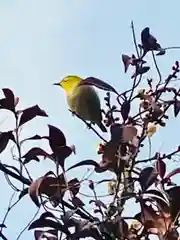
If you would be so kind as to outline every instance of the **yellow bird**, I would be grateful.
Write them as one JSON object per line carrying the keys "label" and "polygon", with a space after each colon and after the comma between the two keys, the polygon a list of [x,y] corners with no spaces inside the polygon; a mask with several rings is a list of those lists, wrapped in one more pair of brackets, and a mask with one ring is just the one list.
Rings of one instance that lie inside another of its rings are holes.
{"label": "yellow bird", "polygon": [[80,83],[83,79],[77,76],[73,75],[69,75],[65,77],[58,83],[54,83],[54,85],[56,85],[60,86],[65,90],[67,98],[67,102],[69,106],[71,111],[76,113],[82,118],[87,121],[89,121],[93,124],[97,124],[99,127],[103,132],[107,132],[106,128],[105,127],[102,123],[102,118],[100,102],[99,98],[95,90],[92,86],[86,85],[80,85]]}

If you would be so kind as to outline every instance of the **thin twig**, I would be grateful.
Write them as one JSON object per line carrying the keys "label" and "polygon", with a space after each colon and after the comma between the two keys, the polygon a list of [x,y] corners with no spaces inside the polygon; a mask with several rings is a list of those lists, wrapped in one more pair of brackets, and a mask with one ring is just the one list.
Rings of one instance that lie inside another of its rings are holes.
{"label": "thin twig", "polygon": [[138,58],[140,58],[140,55],[138,49],[138,45],[137,45],[135,32],[134,25],[133,21],[131,21],[131,25],[133,36],[133,40],[136,51]]}
{"label": "thin twig", "polygon": [[76,113],[72,111],[69,109],[70,112],[81,120],[86,124],[88,128],[92,130],[100,139],[107,143],[107,140],[102,137],[91,125],[91,124],[88,123],[81,117]]}
{"label": "thin twig", "polygon": [[[20,201],[19,199],[14,203],[11,205],[13,199],[15,194],[15,192],[14,192],[11,197],[9,201],[8,207],[6,213],[2,222],[2,226],[3,226],[4,225],[9,213],[14,206]],[[2,227],[0,229],[1,234],[3,230],[3,227]]]}
{"label": "thin twig", "polygon": [[165,50],[178,49],[180,49],[180,47],[176,46],[172,47],[167,47],[163,49]]}
{"label": "thin twig", "polygon": [[[163,154],[161,158],[160,156],[158,159],[162,159],[161,160],[168,158],[166,159],[169,159],[174,155],[180,151],[178,150],[176,150],[171,153],[167,154]],[[144,163],[151,162],[149,161],[157,160],[157,157],[156,155],[150,158],[136,161],[135,164]]]}
{"label": "thin twig", "polygon": [[152,55],[153,59],[157,72],[159,76],[159,80],[156,86],[156,90],[157,90],[162,81],[162,77],[157,63],[156,60],[155,56],[153,51],[152,50]]}
{"label": "thin twig", "polygon": [[26,230],[34,220],[38,214],[40,210],[40,209],[39,207],[35,214],[31,220],[22,230],[17,237],[16,240],[19,240],[21,236]]}
{"label": "thin twig", "polygon": [[20,175],[19,175],[8,169],[1,163],[0,164],[0,171],[1,171],[7,174],[17,180],[24,184],[29,185],[31,184],[31,181],[28,179]]}

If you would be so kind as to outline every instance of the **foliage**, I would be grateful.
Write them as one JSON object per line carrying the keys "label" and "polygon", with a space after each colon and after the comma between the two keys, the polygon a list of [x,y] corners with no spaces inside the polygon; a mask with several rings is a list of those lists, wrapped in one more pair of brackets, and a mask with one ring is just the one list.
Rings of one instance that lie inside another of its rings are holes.
{"label": "foliage", "polygon": [[[125,73],[132,67],[134,71],[131,78],[132,87],[121,94],[108,83],[94,77],[88,77],[80,84],[92,85],[107,92],[105,97],[106,109],[102,110],[105,123],[109,133],[109,140],[103,138],[99,132],[83,120],[103,142],[99,146],[97,153],[101,158],[100,162],[90,159],[80,161],[66,169],[65,162],[71,154],[75,153],[75,146],[68,146],[64,132],[55,126],[48,125],[49,131],[48,136],[35,135],[21,141],[19,139],[21,127],[26,127],[26,123],[37,117],[48,117],[47,113],[37,105],[21,110],[18,107],[19,100],[10,89],[3,89],[4,98],[0,99],[0,108],[12,111],[17,127],[13,130],[1,132],[0,137],[0,153],[4,152],[10,141],[17,147],[19,168],[0,163],[0,169],[7,176],[17,180],[23,184],[22,189],[14,187],[14,191],[19,192],[19,199],[13,204],[8,206],[8,210],[0,227],[0,235],[3,240],[7,239],[3,233],[7,216],[11,209],[27,194],[38,209],[43,208],[43,213],[35,218],[28,226],[28,230],[34,231],[35,240],[45,239],[79,239],[89,237],[100,240],[130,239],[149,239],[149,234],[155,234],[159,239],[174,240],[179,239],[178,229],[179,225],[180,201],[180,186],[172,182],[172,177],[180,172],[180,167],[170,172],[167,171],[167,162],[180,151],[179,145],[171,153],[164,153],[158,152],[146,159],[140,159],[139,155],[147,138],[151,143],[151,138],[158,128],[164,128],[170,114],[169,109],[173,109],[176,118],[180,111],[180,88],[173,87],[171,83],[177,78],[180,70],[178,61],[172,66],[172,71],[166,79],[162,78],[160,70],[156,62],[156,56],[164,58],[170,48],[162,48],[156,39],[150,33],[150,28],[145,28],[141,34],[141,44],[137,44],[133,24],[132,29],[136,55],[129,56],[125,54],[121,55]],[[93,215],[86,210],[86,206],[79,192],[84,180],[76,178],[67,179],[67,173],[76,168],[80,168],[84,166],[91,166],[98,175],[108,171],[112,172],[117,177],[112,180],[103,179],[99,182],[95,182],[88,178],[88,187],[92,192],[94,199],[89,202],[90,206],[95,206]],[[28,170],[29,164],[33,161],[39,162],[43,158],[49,159],[56,165],[56,172],[50,171],[36,179],[32,178]],[[48,152],[44,149],[34,146],[22,156],[22,145],[25,141],[40,140],[46,139],[52,152]],[[108,182],[109,196],[111,196],[111,203],[107,205],[98,198],[96,187],[104,182]],[[147,79],[146,73],[151,69],[144,57],[151,53],[160,79]],[[126,204],[130,199],[134,199],[141,210],[134,215],[128,217],[123,214]],[[146,81],[147,89],[137,89],[142,81]],[[137,104],[136,113],[132,114],[132,104],[135,100]],[[116,105],[111,104],[112,95],[116,97]],[[150,163],[147,167],[143,168],[141,163]],[[64,197],[69,192],[69,198]],[[9,179],[8,184],[12,184]],[[47,206],[51,206],[51,211]]]}

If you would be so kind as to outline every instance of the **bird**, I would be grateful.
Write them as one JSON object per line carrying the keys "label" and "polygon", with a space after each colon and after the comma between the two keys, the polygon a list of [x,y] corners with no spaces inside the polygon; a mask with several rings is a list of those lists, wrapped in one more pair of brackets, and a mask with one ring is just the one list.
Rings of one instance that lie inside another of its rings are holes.
{"label": "bird", "polygon": [[98,95],[95,90],[93,86],[87,85],[82,85],[80,84],[84,79],[78,76],[74,75],[67,75],[67,76],[63,78],[60,82],[52,84],[57,85],[63,88],[65,91],[67,99],[67,102],[71,111],[76,114],[80,116],[83,120],[88,121],[92,124],[96,124],[100,128],[102,132],[107,132],[107,130],[103,124],[102,121],[102,116],[100,100]]}

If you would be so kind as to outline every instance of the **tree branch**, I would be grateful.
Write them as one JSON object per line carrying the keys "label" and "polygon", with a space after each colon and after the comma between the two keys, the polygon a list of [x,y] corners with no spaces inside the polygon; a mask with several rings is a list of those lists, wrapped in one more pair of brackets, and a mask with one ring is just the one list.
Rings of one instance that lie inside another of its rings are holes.
{"label": "tree branch", "polygon": [[17,180],[24,184],[29,185],[31,184],[31,181],[28,179],[24,177],[19,175],[8,169],[1,163],[0,164],[0,171],[1,171]]}

